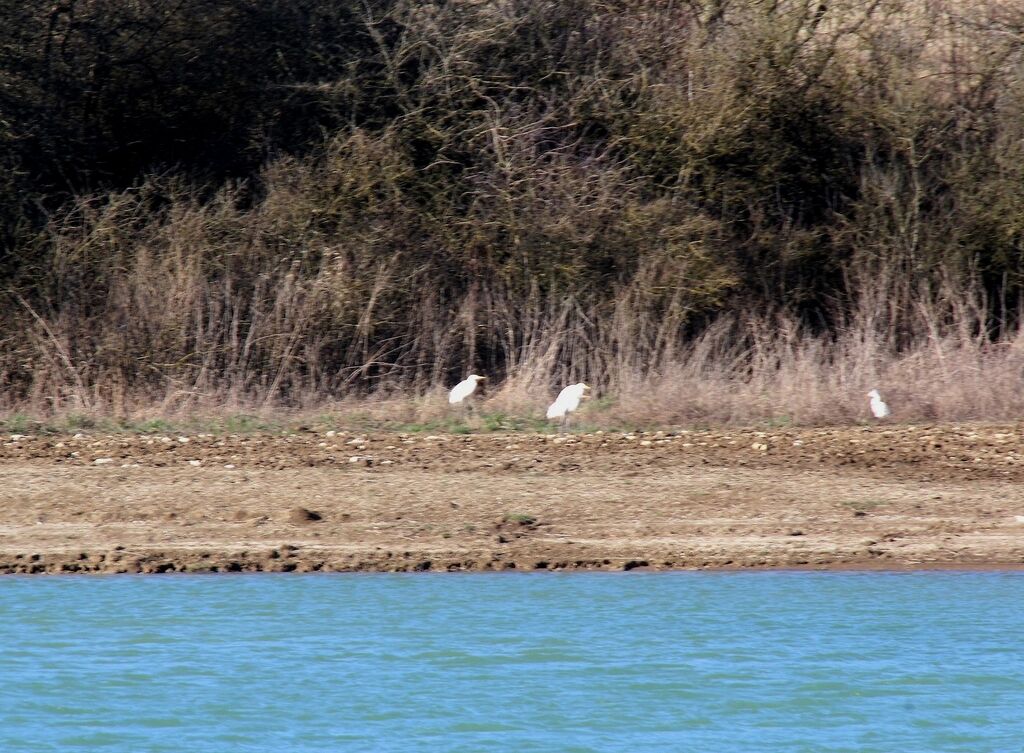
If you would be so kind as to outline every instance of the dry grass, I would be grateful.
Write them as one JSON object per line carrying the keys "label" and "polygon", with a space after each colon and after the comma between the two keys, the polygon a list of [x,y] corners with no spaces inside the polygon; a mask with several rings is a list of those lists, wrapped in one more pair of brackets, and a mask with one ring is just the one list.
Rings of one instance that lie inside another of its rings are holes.
{"label": "dry grass", "polygon": [[[581,410],[581,423],[594,427],[646,427],[737,425],[841,425],[869,420],[865,392],[878,387],[893,409],[893,422],[1015,420],[1024,413],[1024,334],[1018,329],[995,339],[987,337],[965,296],[950,299],[939,296],[927,303],[921,300],[913,317],[916,335],[893,339],[886,309],[862,310],[833,334],[813,334],[788,316],[738,318],[722,316],[691,341],[666,343],[659,349],[624,351],[633,328],[617,332],[623,321],[583,322],[562,317],[549,327],[542,325],[505,374],[493,374],[468,415],[449,409],[444,394],[455,378],[417,384],[384,379],[371,390],[341,392],[315,387],[271,399],[266,388],[254,391],[222,374],[206,374],[203,390],[169,386],[166,392],[118,390],[70,358],[66,344],[80,334],[39,318],[29,342],[38,360],[51,365],[46,384],[20,400],[6,399],[2,416],[29,416],[52,422],[122,422],[137,426],[157,418],[172,424],[244,429],[286,424],[394,426],[472,430],[541,428],[544,409],[562,383],[581,376],[596,385],[594,399]],[[591,327],[594,349],[585,352],[575,331]],[[565,362],[557,354],[575,352],[576,361]]]}
{"label": "dry grass", "polygon": [[[53,252],[49,297],[33,301],[9,289],[0,345],[0,416],[56,421],[145,423],[154,419],[208,425],[265,424],[312,420],[337,424],[446,426],[476,429],[539,427],[545,406],[562,385],[582,379],[596,387],[581,420],[592,426],[843,424],[867,419],[866,390],[879,387],[899,421],[1011,420],[1024,413],[1024,337],[1018,325],[993,331],[991,323],[1003,321],[972,274],[916,276],[892,259],[857,259],[845,269],[850,300],[836,302],[831,325],[815,332],[785,310],[738,315],[725,308],[694,334],[686,334],[694,313],[712,294],[687,282],[707,278],[698,258],[645,257],[600,296],[580,285],[563,296],[488,279],[458,290],[443,278],[441,263],[415,265],[403,252],[365,245],[366,235],[321,237],[307,222],[311,199],[292,195],[303,174],[268,177],[268,201],[244,211],[230,192],[208,203],[184,194],[157,213],[140,191],[98,205],[84,199],[46,238]],[[491,376],[469,418],[449,411],[444,392],[470,370]]]}
{"label": "dry grass", "polygon": [[748,425],[762,423],[778,425],[839,425],[870,420],[865,392],[878,387],[893,410],[893,422],[1017,420],[1024,412],[1024,338],[1020,334],[998,343],[963,342],[953,335],[921,340],[899,354],[880,348],[862,331],[848,331],[837,339],[795,335],[792,326],[782,322],[777,330],[745,353],[737,352],[733,360],[708,355],[717,346],[728,346],[714,334],[704,337],[693,347],[694,358],[675,364],[658,375],[637,377],[632,386],[621,393],[611,411],[624,422],[642,424]]}

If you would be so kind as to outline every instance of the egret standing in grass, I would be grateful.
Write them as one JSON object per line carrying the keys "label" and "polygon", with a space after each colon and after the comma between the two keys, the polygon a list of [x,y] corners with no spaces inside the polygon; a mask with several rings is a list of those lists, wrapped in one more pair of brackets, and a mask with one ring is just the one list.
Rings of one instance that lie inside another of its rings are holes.
{"label": "egret standing in grass", "polygon": [[581,401],[585,396],[585,391],[590,389],[586,383],[582,382],[564,387],[555,400],[547,409],[546,417],[550,420],[557,418],[561,418],[560,429],[564,429],[567,425],[569,420],[569,414],[577,410]]}
{"label": "egret standing in grass", "polygon": [[454,387],[450,391],[448,399],[450,405],[468,407],[467,399],[476,391],[478,382],[486,377],[474,374],[470,374],[466,379],[460,382]]}
{"label": "egret standing in grass", "polygon": [[876,419],[883,419],[889,417],[891,412],[887,404],[883,401],[879,392],[877,389],[872,389],[866,394],[870,399],[870,408],[873,415]]}

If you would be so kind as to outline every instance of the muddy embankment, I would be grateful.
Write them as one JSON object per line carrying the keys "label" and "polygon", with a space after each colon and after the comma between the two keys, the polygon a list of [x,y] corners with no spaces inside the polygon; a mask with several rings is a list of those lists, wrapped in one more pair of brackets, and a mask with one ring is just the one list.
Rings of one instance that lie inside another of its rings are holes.
{"label": "muddy embankment", "polygon": [[836,568],[1024,567],[1024,425],[877,426],[836,429],[606,433],[564,436],[519,434],[447,435],[298,432],[284,435],[145,435],[3,436],[0,445],[0,572],[350,571],[737,568],[781,567]]}

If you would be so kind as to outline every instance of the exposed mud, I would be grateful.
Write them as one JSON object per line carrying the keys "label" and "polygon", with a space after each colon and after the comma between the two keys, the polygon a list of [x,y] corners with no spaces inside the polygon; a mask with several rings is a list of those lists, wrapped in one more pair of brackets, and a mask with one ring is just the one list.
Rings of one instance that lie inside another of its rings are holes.
{"label": "exposed mud", "polygon": [[876,426],[838,429],[610,433],[566,436],[513,434],[428,436],[403,434],[147,435],[5,436],[0,447],[0,572],[345,571],[808,567],[1024,567],[1024,425]]}

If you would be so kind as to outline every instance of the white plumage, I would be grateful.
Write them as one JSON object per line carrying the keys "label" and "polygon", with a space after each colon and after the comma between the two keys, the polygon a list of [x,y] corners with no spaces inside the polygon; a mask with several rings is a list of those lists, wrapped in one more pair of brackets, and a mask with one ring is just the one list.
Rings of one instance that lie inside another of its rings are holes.
{"label": "white plumage", "polygon": [[874,417],[878,419],[887,418],[890,414],[890,410],[888,406],[882,399],[877,389],[873,389],[866,394],[870,399],[870,408]]}
{"label": "white plumage", "polygon": [[589,386],[581,382],[563,388],[553,403],[548,407],[546,415],[548,419],[560,418],[564,420],[568,418],[568,414],[577,410],[581,400],[584,396],[585,390],[589,389]]}
{"label": "white plumage", "polygon": [[486,377],[474,374],[470,374],[466,379],[460,382],[454,387],[450,391],[448,400],[450,404],[455,405],[461,403],[475,391],[477,387],[477,383]]}

